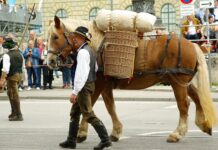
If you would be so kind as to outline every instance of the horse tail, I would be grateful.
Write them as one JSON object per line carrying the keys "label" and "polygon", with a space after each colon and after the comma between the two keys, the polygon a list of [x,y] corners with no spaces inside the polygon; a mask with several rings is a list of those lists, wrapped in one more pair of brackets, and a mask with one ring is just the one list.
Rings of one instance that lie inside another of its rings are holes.
{"label": "horse tail", "polygon": [[218,123],[215,107],[213,103],[213,102],[210,90],[209,81],[208,70],[205,57],[202,51],[198,45],[196,44],[194,44],[197,55],[197,64],[198,62],[197,70],[196,74],[193,80],[192,80],[199,98],[200,104],[202,106],[203,112],[205,116],[205,122],[207,122],[207,126],[212,128],[212,126]]}

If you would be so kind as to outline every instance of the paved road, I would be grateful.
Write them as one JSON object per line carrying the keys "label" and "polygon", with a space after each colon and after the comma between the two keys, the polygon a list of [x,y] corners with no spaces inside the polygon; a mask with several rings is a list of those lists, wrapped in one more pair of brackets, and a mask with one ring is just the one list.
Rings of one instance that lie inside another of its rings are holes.
{"label": "paved road", "polygon": [[[145,101],[147,102],[137,101],[118,101],[117,103],[116,101],[118,114],[124,126],[122,139],[118,143],[114,143],[111,149],[116,150],[185,150],[216,150],[218,146],[217,142],[218,138],[218,128],[214,128],[214,135],[211,137],[199,131],[197,127],[194,124],[194,112],[195,112],[193,104],[191,104],[190,115],[190,120],[189,131],[186,137],[178,143],[167,143],[166,138],[169,133],[174,130],[177,124],[178,116],[178,111],[174,102],[153,102]],[[69,117],[70,104],[68,101],[58,100],[46,100],[42,101],[38,100],[26,100],[22,102],[22,107],[24,118],[24,122],[10,122],[6,119],[9,112],[9,103],[6,101],[0,101],[0,150],[62,150],[58,147],[58,143],[65,140],[67,134]],[[105,107],[102,101],[98,101],[94,109],[96,113],[104,122],[109,132],[111,131],[111,121],[105,109]],[[82,144],[78,144],[78,149],[84,150],[94,148],[92,147],[100,141],[94,131],[90,126],[88,140]],[[216,103],[216,107],[218,108],[218,103]]]}

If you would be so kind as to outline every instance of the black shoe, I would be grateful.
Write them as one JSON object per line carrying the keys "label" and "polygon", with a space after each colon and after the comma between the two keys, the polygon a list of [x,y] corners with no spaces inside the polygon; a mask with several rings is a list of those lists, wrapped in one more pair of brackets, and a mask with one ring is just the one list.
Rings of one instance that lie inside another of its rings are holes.
{"label": "black shoe", "polygon": [[67,140],[59,144],[60,147],[65,148],[76,149],[76,142],[74,141]]}
{"label": "black shoe", "polygon": [[94,150],[103,150],[104,148],[111,147],[112,146],[112,142],[108,141],[104,142],[100,142],[96,147],[95,145]]}
{"label": "black shoe", "polygon": [[17,115],[13,113],[12,113],[10,114],[9,114],[8,118],[11,118]]}
{"label": "black shoe", "polygon": [[14,115],[10,117],[9,116],[9,121],[23,121],[23,116],[21,115]]}
{"label": "black shoe", "polygon": [[51,86],[49,86],[49,89],[53,89],[53,87]]}

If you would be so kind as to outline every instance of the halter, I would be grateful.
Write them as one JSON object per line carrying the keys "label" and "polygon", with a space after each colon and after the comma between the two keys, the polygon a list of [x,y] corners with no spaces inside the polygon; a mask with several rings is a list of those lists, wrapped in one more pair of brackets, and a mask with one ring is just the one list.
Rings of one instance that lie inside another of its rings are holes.
{"label": "halter", "polygon": [[63,44],[58,50],[58,51],[55,52],[51,50],[48,50],[48,53],[51,53],[59,57],[67,46],[70,46],[72,48],[73,47],[71,42],[70,42],[69,38],[68,38],[71,33],[72,32],[67,32],[65,25],[63,24],[64,31],[63,35],[64,35],[65,42]]}

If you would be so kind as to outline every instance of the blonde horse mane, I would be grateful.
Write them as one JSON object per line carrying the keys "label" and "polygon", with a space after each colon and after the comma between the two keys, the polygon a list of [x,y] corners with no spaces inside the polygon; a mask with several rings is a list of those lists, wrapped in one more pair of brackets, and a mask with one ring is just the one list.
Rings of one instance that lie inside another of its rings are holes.
{"label": "blonde horse mane", "polygon": [[104,33],[102,32],[98,29],[95,21],[78,20],[70,19],[65,19],[60,21],[62,21],[62,22],[65,26],[66,30],[71,32],[76,30],[75,29],[79,26],[84,26],[88,28],[89,30],[89,34],[90,32],[92,36],[91,40],[91,44],[90,44],[93,49],[93,50],[97,51],[104,37]]}
{"label": "blonde horse mane", "polygon": [[205,121],[206,121],[208,125],[207,126],[212,128],[213,125],[217,125],[217,115],[213,101],[211,95],[209,83],[208,70],[206,62],[205,57],[202,51],[197,44],[194,44],[197,55],[198,64],[197,73],[194,78],[193,81],[193,83],[196,89],[197,89],[197,93],[200,101],[201,107],[202,105],[203,112],[205,116]]}

